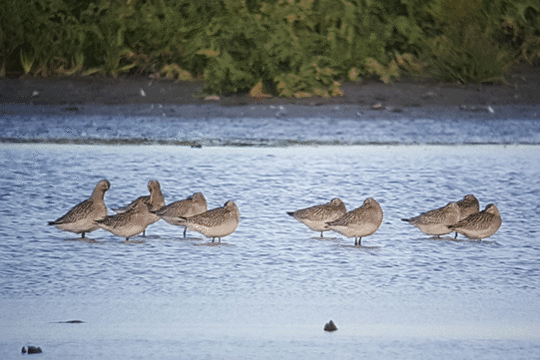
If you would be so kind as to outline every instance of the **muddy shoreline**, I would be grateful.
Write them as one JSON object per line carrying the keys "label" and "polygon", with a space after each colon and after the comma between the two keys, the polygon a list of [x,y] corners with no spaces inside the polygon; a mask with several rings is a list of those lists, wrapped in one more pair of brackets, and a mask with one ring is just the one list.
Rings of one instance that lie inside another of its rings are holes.
{"label": "muddy shoreline", "polygon": [[461,85],[456,83],[445,83],[427,79],[403,79],[391,84],[384,84],[376,81],[346,82],[342,85],[344,97],[292,99],[278,97],[255,99],[246,94],[219,97],[219,100],[205,100],[202,82],[181,82],[166,80],[156,80],[143,77],[120,77],[115,79],[99,76],[77,77],[58,77],[40,78],[28,77],[0,79],[0,105],[12,104],[27,105],[136,105],[151,104],[174,105],[205,105],[209,104],[227,107],[262,105],[272,106],[287,105],[316,106],[331,105],[352,105],[368,109],[377,109],[398,111],[402,108],[417,108],[426,106],[447,107],[462,107],[474,111],[483,106],[522,105],[540,105],[540,69],[536,67],[521,67],[506,76],[506,83]]}

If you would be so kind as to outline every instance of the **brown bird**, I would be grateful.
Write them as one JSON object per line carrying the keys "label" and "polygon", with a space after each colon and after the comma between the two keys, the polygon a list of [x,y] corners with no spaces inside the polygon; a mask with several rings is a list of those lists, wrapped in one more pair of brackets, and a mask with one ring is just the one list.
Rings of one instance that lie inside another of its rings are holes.
{"label": "brown bird", "polygon": [[96,224],[103,229],[108,231],[118,236],[125,237],[127,242],[131,237],[144,231],[148,225],[147,224],[148,215],[149,211],[147,206],[144,201],[139,201],[127,211],[110,216],[108,216],[101,220],[96,221]]}
{"label": "brown bird", "polygon": [[456,224],[448,227],[451,231],[455,231],[473,239],[482,239],[491,236],[500,228],[502,221],[500,214],[497,208],[494,204],[488,204],[483,211],[475,213],[460,221]]}
{"label": "brown bird", "polygon": [[480,211],[479,204],[479,202],[475,196],[471,194],[467,194],[462,200],[457,201],[457,204],[459,208],[460,212],[460,220],[466,218],[470,215],[471,215]]}
{"label": "brown bird", "polygon": [[[159,216],[168,223],[172,225],[181,225],[179,217],[188,218],[203,213],[207,211],[207,203],[205,197],[200,191],[185,199],[174,202],[166,206],[155,212],[155,214]],[[184,239],[186,236],[187,226],[184,229]]]}
{"label": "brown bird", "polygon": [[345,236],[355,238],[355,245],[361,245],[361,241],[362,237],[369,236],[376,232],[382,223],[383,219],[383,212],[378,202],[374,199],[370,197],[365,200],[362,206],[347,213],[337,219],[326,224],[326,229],[335,231]]}
{"label": "brown bird", "polygon": [[148,183],[148,188],[151,194],[147,196],[142,196],[138,198],[132,202],[128,205],[124,207],[113,209],[116,213],[122,213],[127,211],[137,206],[139,202],[143,202],[147,207],[149,211],[146,213],[146,217],[145,222],[147,224],[143,232],[143,236],[145,236],[145,231],[146,227],[160,220],[160,217],[153,212],[160,209],[165,206],[164,197],[159,184],[158,180],[150,180]]}
{"label": "brown bird", "polygon": [[236,229],[239,223],[239,212],[238,208],[234,202],[229,200],[225,204],[223,207],[213,209],[197,215],[188,218],[184,217],[179,217],[179,225],[185,226],[190,230],[196,231],[202,234],[208,238],[212,238],[212,242],[214,242],[215,238],[218,238],[220,243],[222,237],[232,234]]}
{"label": "brown bird", "polygon": [[53,225],[59,229],[66,231],[82,234],[82,238],[85,238],[85,234],[98,229],[99,227],[94,221],[102,219],[107,216],[107,208],[104,202],[104,195],[107,190],[110,189],[110,182],[107,180],[100,180],[96,186],[90,198],[80,203],[72,208],[63,216],[54,221],[49,222],[48,225]]}
{"label": "brown bird", "polygon": [[292,212],[287,212],[288,214],[304,224],[314,231],[321,231],[321,237],[323,237],[323,232],[329,230],[326,226],[327,222],[336,220],[347,212],[345,205],[339,198],[334,198],[328,203],[314,206]]}
{"label": "brown bird", "polygon": [[[480,211],[479,203],[477,199],[474,195],[470,194],[467,194],[463,199],[458,201],[457,204],[460,210],[460,219],[458,220],[462,220],[466,218],[470,215],[471,215]],[[455,236],[456,239],[458,235],[456,231]]]}
{"label": "brown bird", "polygon": [[459,206],[454,202],[450,202],[444,207],[428,211],[410,219],[401,219],[417,227],[426,235],[434,235],[438,236],[451,233],[452,231],[447,226],[456,224],[460,218],[460,213]]}

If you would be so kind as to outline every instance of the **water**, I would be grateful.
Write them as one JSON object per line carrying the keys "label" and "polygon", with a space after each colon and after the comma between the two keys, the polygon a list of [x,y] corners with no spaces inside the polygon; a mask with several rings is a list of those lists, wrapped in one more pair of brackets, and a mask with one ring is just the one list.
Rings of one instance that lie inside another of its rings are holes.
{"label": "water", "polygon": [[51,106],[30,107],[26,106],[8,105],[2,107],[0,119],[0,139],[9,142],[31,141],[97,143],[101,144],[140,143],[223,145],[287,146],[292,144],[323,145],[412,144],[540,144],[540,106],[520,106],[490,107],[494,112],[466,112],[455,109],[435,107],[407,108],[398,113],[365,109],[350,105],[322,106],[268,106],[236,107],[152,105],[105,107],[93,105],[77,107],[77,111],[72,111],[73,107]]}
{"label": "water", "polygon": [[[438,358],[527,359],[536,357],[540,349],[540,241],[540,186],[538,145],[388,145],[257,147],[118,146],[104,145],[0,144],[0,212],[2,220],[0,236],[0,359],[18,358],[22,345],[40,345],[45,359],[73,359],[128,358],[132,359],[225,358],[378,358],[383,359]],[[183,230],[161,221],[150,226],[142,244],[124,244],[122,239],[100,229],[87,235],[96,243],[76,241],[77,236],[46,225],[86,197],[102,177],[112,182],[104,200],[110,208],[120,206],[147,192],[147,180],[159,179],[167,204],[201,190],[206,196],[209,208],[221,206],[228,200],[235,200],[242,214],[237,232],[223,239],[223,246],[197,246],[208,242],[199,233],[187,232],[193,240],[183,240]],[[477,195],[481,208],[493,201],[500,211],[504,223],[496,234],[482,242],[431,239],[400,219],[461,199],[467,192]],[[329,232],[325,240],[285,213],[340,197],[349,210],[361,205],[368,195],[380,201],[385,220],[376,234],[363,239],[363,244],[377,249],[352,248],[353,240]],[[339,331],[325,334],[322,326],[332,318]],[[57,323],[70,320],[84,320],[84,324]]]}

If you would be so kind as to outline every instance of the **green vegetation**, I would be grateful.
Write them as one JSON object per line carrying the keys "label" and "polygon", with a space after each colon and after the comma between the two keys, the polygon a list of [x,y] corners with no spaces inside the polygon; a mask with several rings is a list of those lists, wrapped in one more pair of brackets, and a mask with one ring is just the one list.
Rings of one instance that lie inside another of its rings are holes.
{"label": "green vegetation", "polygon": [[540,66],[540,2],[536,0],[196,0],[97,0],[90,2],[75,0],[2,0],[0,7],[0,78],[10,71],[39,76],[60,75],[88,75],[100,73],[115,77],[121,74],[137,74],[179,80],[203,79],[208,93],[225,94],[255,90],[263,96],[267,93],[286,97],[337,96],[342,94],[340,87],[344,79],[359,81],[367,76],[387,83],[404,76],[428,76],[461,83],[502,81],[505,70],[518,61]]}

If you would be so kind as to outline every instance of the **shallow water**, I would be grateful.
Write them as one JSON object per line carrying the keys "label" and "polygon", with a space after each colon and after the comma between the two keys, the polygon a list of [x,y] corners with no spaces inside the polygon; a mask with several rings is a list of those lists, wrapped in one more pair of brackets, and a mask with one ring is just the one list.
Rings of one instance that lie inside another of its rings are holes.
{"label": "shallow water", "polygon": [[[116,146],[0,144],[0,212],[2,220],[0,231],[0,359],[18,357],[23,344],[42,346],[45,359],[153,358],[166,359],[189,358],[378,358],[382,359],[439,358],[534,358],[540,351],[540,179],[539,175],[540,153],[538,145],[413,146],[308,146],[277,148],[204,147],[200,149],[180,146]],[[159,179],[167,204],[202,190],[211,209],[232,198],[240,208],[241,220],[236,232],[222,240],[229,246],[195,246],[208,242],[195,232],[188,232],[191,240],[182,239],[182,229],[161,221],[149,227],[142,244],[123,244],[122,239],[102,230],[87,235],[96,242],[73,241],[77,236],[45,225],[88,196],[97,182],[106,177],[112,184],[104,199],[111,209],[147,193],[147,180]],[[504,223],[496,234],[482,242],[432,239],[399,220],[462,198],[467,192],[477,195],[482,209],[493,201],[500,211]],[[363,239],[363,244],[377,249],[350,248],[354,240],[328,232],[325,240],[285,213],[340,197],[349,210],[361,205],[368,195],[380,201],[385,221],[375,234]],[[339,331],[325,334],[322,326],[332,318]],[[83,320],[81,324],[55,323],[69,320]]]}
{"label": "shallow water", "polygon": [[540,106],[505,106],[481,107],[492,111],[474,112],[460,111],[456,108],[432,107],[404,108],[397,112],[372,110],[353,105],[319,106],[300,106],[294,105],[274,106],[229,107],[188,105],[183,106],[151,104],[134,106],[101,107],[97,105],[74,106],[33,106],[3,105],[0,114],[0,142],[23,142],[28,141],[94,143],[104,144],[133,143],[193,144],[226,146],[287,146],[293,144],[317,145],[416,144],[540,144]]}

